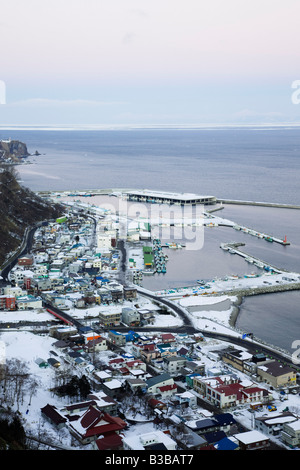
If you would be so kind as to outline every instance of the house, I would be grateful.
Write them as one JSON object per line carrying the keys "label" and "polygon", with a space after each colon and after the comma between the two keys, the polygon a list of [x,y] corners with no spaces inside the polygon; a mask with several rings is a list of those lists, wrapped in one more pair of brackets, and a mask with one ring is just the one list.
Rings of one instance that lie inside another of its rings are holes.
{"label": "house", "polygon": [[146,363],[139,359],[135,359],[135,360],[128,361],[126,362],[126,366],[130,371],[137,370],[141,370],[144,372],[148,371],[147,370],[147,368]]}
{"label": "house", "polygon": [[137,349],[138,347],[139,355],[143,361],[144,360],[148,363],[154,360],[159,357],[160,357],[160,352],[155,343],[154,342],[150,342],[147,344],[142,344],[136,345]]}
{"label": "house", "polygon": [[122,382],[116,379],[112,379],[112,380],[107,381],[102,384],[102,390],[110,397],[117,400],[118,399],[123,395],[124,388]]}
{"label": "house", "polygon": [[68,405],[65,406],[63,410],[66,416],[67,415],[68,416],[81,415],[88,410],[90,406],[94,406],[96,405],[96,401],[92,400],[87,400],[89,401],[75,403]]}
{"label": "house", "polygon": [[155,395],[159,393],[159,388],[170,385],[173,386],[174,384],[174,380],[169,374],[165,373],[154,377],[149,378],[146,382],[147,386],[147,393]]}
{"label": "house", "polygon": [[85,346],[87,351],[91,353],[94,352],[103,351],[108,349],[106,341],[106,339],[100,336],[98,338],[91,340],[88,341]]}
{"label": "house", "polygon": [[234,437],[238,442],[239,444],[240,450],[257,450],[266,449],[269,445],[270,439],[260,432],[256,430],[251,430],[253,431],[242,432],[244,433],[235,434]]}
{"label": "house", "polygon": [[[99,314],[99,323],[106,327],[113,327],[119,325],[120,325],[121,319],[121,313],[118,309],[118,311],[112,310],[109,310],[105,311],[100,311]],[[111,294],[108,299],[107,297],[103,298],[102,294],[100,292],[101,302],[109,302],[111,298]]]}
{"label": "house", "polygon": [[93,406],[90,406],[86,412],[77,420],[71,421],[69,424],[69,428],[72,435],[83,445],[90,443],[97,440],[101,436],[105,437],[114,433],[118,434],[126,427],[126,423],[119,417],[113,417],[109,414],[98,410]]}
{"label": "house", "polygon": [[202,394],[208,401],[219,408],[224,409],[241,404],[250,403],[264,402],[269,398],[268,391],[255,385],[244,385],[230,375],[223,375],[225,376],[209,377],[200,377],[202,376],[195,377],[193,382],[195,391]]}
{"label": "house", "polygon": [[297,419],[297,420],[290,423],[284,423],[282,428],[281,437],[283,442],[287,445],[293,447],[298,447],[300,444],[300,419]]}
{"label": "house", "polygon": [[205,365],[203,362],[199,361],[186,361],[185,366],[183,369],[185,372],[183,375],[190,373],[204,376],[205,374]]}
{"label": "house", "polygon": [[117,416],[118,412],[118,403],[111,397],[106,394],[102,391],[98,391],[100,392],[94,392],[88,395],[87,398],[94,401],[95,403],[95,407],[99,410],[109,414],[113,416]]}
{"label": "house", "polygon": [[179,403],[180,405],[184,404],[187,406],[191,407],[195,407],[197,404],[197,396],[191,392],[187,391],[184,391],[186,392],[176,394],[177,399],[178,397]]}
{"label": "house", "polygon": [[235,438],[229,437],[224,437],[219,441],[214,444],[214,447],[218,450],[225,451],[230,450],[228,451],[239,450],[239,445]]}
{"label": "house", "polygon": [[167,404],[162,401],[155,398],[150,398],[148,402],[148,404],[154,411],[156,410],[160,412],[164,410],[167,410]]}
{"label": "house", "polygon": [[112,378],[112,372],[110,371],[95,371],[94,370],[93,375],[97,382],[98,382],[101,384],[108,380],[111,380]]}
{"label": "house", "polygon": [[219,429],[225,432],[229,432],[232,426],[233,426],[236,424],[236,420],[234,418],[231,413],[222,413],[218,414],[214,414],[213,418],[217,421],[219,425]]}
{"label": "house", "polygon": [[126,339],[125,335],[114,330],[110,330],[108,335],[108,339],[112,344],[120,346],[124,346],[126,343]]}
{"label": "house", "polygon": [[288,425],[298,420],[298,418],[293,414],[289,412],[283,412],[281,413],[272,414],[272,416],[261,416],[255,418],[255,428],[261,432],[265,435],[276,436],[280,435],[284,425],[286,424]]}
{"label": "house", "polygon": [[18,265],[21,266],[32,266],[34,261],[32,256],[23,256],[18,259]]}
{"label": "house", "polygon": [[275,388],[282,386],[289,385],[296,385],[296,371],[290,367],[279,362],[274,360],[274,361],[266,363],[257,367],[257,373],[261,380],[269,384]]}
{"label": "house", "polygon": [[208,445],[214,445],[218,442],[222,440],[227,437],[224,431],[216,430],[218,431],[213,431],[206,433],[203,434],[203,437],[206,441]]}
{"label": "house", "polygon": [[132,300],[136,299],[137,295],[137,289],[135,288],[128,287],[124,287],[124,299],[127,300]]}
{"label": "house", "polygon": [[123,367],[125,366],[125,359],[122,357],[117,357],[110,360],[109,359],[108,365],[109,369],[114,370],[118,370]]}
{"label": "house", "polygon": [[63,416],[61,414],[54,405],[47,404],[45,407],[41,408],[41,412],[45,419],[46,418],[56,429],[60,429],[66,425],[67,421],[67,419]]}
{"label": "house", "polygon": [[168,357],[164,357],[164,361],[163,366],[164,370],[170,374],[178,374],[181,369],[186,363],[186,359],[180,356],[166,356]]}
{"label": "house", "polygon": [[131,436],[123,438],[123,446],[124,450],[145,450],[149,451],[162,450],[174,451],[177,449],[177,445],[175,441],[171,438],[169,434],[158,430],[152,432],[135,436]]}
{"label": "house", "polygon": [[128,377],[127,379],[126,377],[126,382],[130,388],[133,393],[135,393],[139,390],[143,391],[141,392],[146,392],[147,388],[146,382],[143,380],[139,378],[132,378]]}
{"label": "house", "polygon": [[203,418],[205,419],[201,419],[190,421],[185,422],[185,425],[190,429],[197,433],[202,435],[203,434],[208,433],[219,430],[219,425],[218,421],[212,418]]}
{"label": "house", "polygon": [[234,347],[230,347],[222,351],[221,357],[222,361],[230,365],[243,372],[245,371],[245,363],[249,362],[252,358],[252,354],[246,351],[242,350],[238,350]]}
{"label": "house", "polygon": [[122,320],[126,325],[130,326],[139,325],[140,321],[140,313],[136,310],[132,308],[127,307],[123,307],[125,308],[122,308]]}
{"label": "house", "polygon": [[169,397],[173,395],[177,392],[177,386],[174,382],[174,384],[162,385],[157,387],[157,394],[161,396],[162,399]]}
{"label": "house", "polygon": [[175,342],[176,344],[176,339],[174,335],[170,333],[164,333],[161,335],[161,339],[163,343],[173,343],[173,346]]}
{"label": "house", "polygon": [[123,439],[122,435],[115,432],[111,433],[110,433],[105,436],[101,437],[94,442],[93,447],[94,450],[106,451],[109,450],[115,451],[119,451],[123,449]]}

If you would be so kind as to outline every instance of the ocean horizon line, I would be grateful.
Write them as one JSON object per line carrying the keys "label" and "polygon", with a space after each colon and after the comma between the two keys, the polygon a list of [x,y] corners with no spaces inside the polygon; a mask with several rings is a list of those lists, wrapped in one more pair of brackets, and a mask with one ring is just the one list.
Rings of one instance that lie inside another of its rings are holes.
{"label": "ocean horizon line", "polygon": [[38,125],[34,124],[24,125],[4,125],[0,126],[0,131],[5,131],[14,130],[18,131],[22,130],[39,131],[98,131],[105,130],[103,131],[116,130],[193,130],[202,129],[206,130],[213,129],[269,129],[289,128],[294,129],[300,127],[300,122],[298,123],[263,123],[259,124],[255,123],[247,124],[239,124],[241,123],[231,124],[220,123],[218,124],[213,123],[207,124],[115,124],[83,125]]}

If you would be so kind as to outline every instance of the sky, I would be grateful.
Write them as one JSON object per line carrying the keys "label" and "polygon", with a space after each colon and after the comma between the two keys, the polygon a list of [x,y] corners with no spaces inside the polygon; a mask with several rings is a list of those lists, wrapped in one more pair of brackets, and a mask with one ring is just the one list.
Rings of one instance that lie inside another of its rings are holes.
{"label": "sky", "polygon": [[0,69],[0,126],[18,125],[25,126],[170,125],[296,123],[300,123],[300,0],[147,0],[11,0],[2,3],[0,25],[1,64]]}

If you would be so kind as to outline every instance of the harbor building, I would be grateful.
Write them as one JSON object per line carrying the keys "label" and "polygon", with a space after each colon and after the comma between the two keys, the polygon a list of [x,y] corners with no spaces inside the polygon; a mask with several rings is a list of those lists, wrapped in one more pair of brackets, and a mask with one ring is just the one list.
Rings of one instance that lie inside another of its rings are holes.
{"label": "harbor building", "polygon": [[199,204],[208,205],[216,204],[217,200],[215,196],[202,195],[198,195],[190,193],[178,193],[164,192],[152,191],[144,189],[146,190],[127,191],[123,193],[126,198],[131,201],[135,201],[139,202],[168,204],[185,205],[195,205]]}

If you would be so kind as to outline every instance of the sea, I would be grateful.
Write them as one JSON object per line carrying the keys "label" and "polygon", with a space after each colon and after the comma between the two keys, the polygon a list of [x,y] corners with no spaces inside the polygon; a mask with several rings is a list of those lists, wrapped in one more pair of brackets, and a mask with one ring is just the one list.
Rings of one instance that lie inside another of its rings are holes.
{"label": "sea", "polygon": [[[300,206],[300,128],[288,126],[212,127],[194,128],[136,128],[79,130],[73,129],[0,129],[0,139],[17,139],[27,144],[28,151],[33,154],[37,151],[39,155],[28,157],[28,163],[17,167],[22,184],[35,191],[49,190],[53,191],[118,188],[144,189],[182,193],[186,192],[202,195],[211,195],[227,200],[264,202]],[[223,209],[215,214],[279,238],[287,237],[290,245],[284,246],[239,233],[228,227],[205,228],[202,247],[197,250],[173,250],[167,265],[167,274],[147,277],[145,287],[154,290],[195,284],[197,279],[211,279],[232,274],[242,275],[254,270],[238,256],[232,256],[220,249],[220,242],[245,241],[245,251],[280,268],[300,272],[300,209],[224,204]],[[300,291],[273,293],[244,298],[236,324],[241,331],[250,332],[265,342],[293,353],[300,338]]]}

